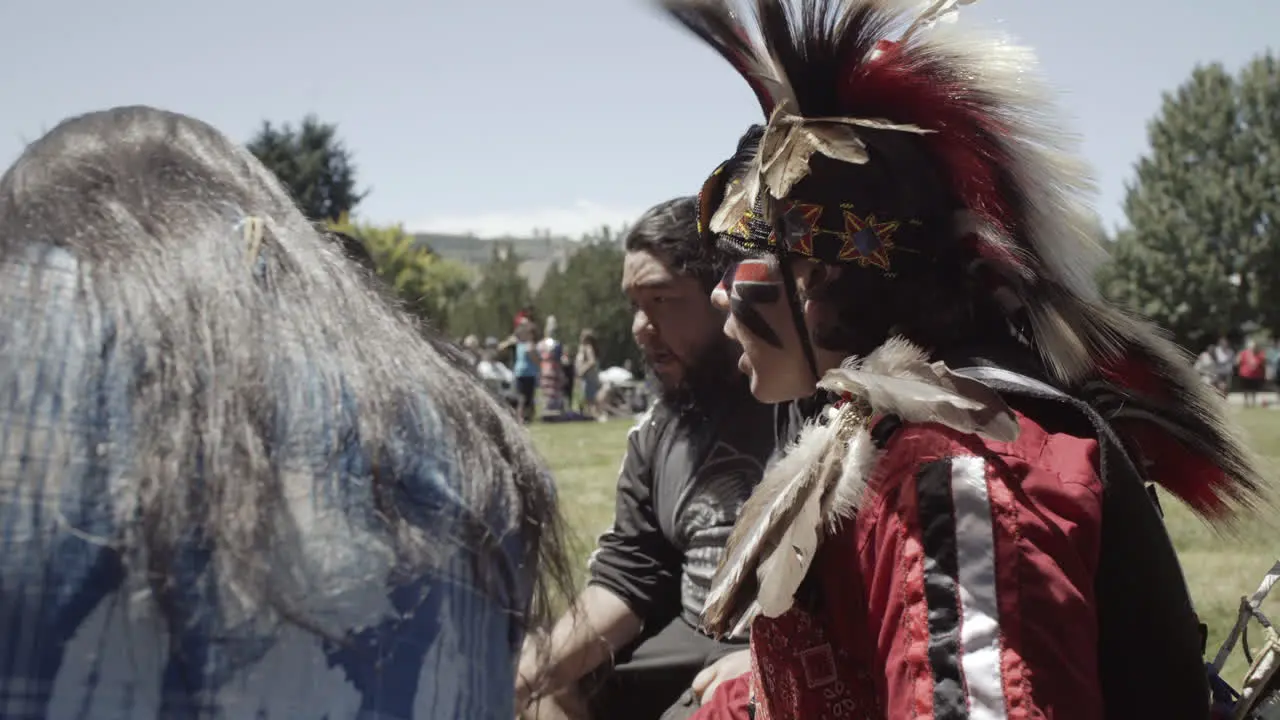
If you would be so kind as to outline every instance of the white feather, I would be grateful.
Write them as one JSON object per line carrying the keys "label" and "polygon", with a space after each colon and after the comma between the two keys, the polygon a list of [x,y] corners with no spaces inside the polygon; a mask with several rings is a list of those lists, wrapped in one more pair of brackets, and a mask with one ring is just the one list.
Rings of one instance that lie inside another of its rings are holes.
{"label": "white feather", "polygon": [[[930,412],[936,413],[946,406],[965,411],[980,410],[983,404],[953,392],[947,388],[912,377],[894,377],[875,374],[851,368],[840,368],[827,372],[819,387],[840,393],[852,393],[866,398],[873,407],[902,410],[916,418],[929,418]],[[926,408],[929,412],[920,411]]]}
{"label": "white feather", "polygon": [[818,386],[839,393],[847,393],[865,400],[875,412],[896,415],[906,422],[942,424],[964,433],[976,433],[1003,442],[1012,442],[1018,436],[1018,424],[1015,416],[996,392],[977,381],[954,374],[942,362],[928,363],[923,352],[902,338],[892,338],[864,360],[852,360],[828,372]]}
{"label": "white feather", "polygon": [[1061,105],[1036,71],[1035,53],[1002,37],[952,25],[936,25],[913,41],[921,51],[939,57],[971,79],[972,85],[999,100],[996,120],[1006,129],[1014,161],[1008,169],[1028,197],[1037,199],[1030,205],[1027,233],[1040,260],[1031,268],[1035,275],[1065,290],[1051,307],[1032,316],[1032,323],[1043,355],[1059,379],[1073,382],[1094,370],[1098,352],[1111,353],[1116,340],[1091,321],[1090,305],[1101,300],[1095,279],[1097,269],[1107,258],[1100,240],[1096,215],[1091,209],[1097,191],[1089,166],[1081,159],[1078,135],[1068,131],[1062,119]]}
{"label": "white feather", "polygon": [[716,608],[723,605],[730,595],[738,590],[745,573],[754,572],[760,561],[766,539],[777,533],[779,523],[796,510],[796,499],[804,495],[804,491],[817,483],[817,476],[811,470],[818,466],[835,436],[836,427],[810,423],[801,433],[797,440],[780,459],[771,465],[764,478],[748,502],[748,507],[756,503],[768,503],[759,514],[752,513],[754,524],[748,535],[730,547],[715,577],[705,603],[708,619],[713,622]]}
{"label": "white feather", "polygon": [[777,545],[760,564],[758,572],[759,590],[756,601],[759,605],[761,613],[767,617],[776,617],[787,611],[793,604],[794,596],[806,574],[816,551],[819,539],[819,531],[823,524],[821,513],[823,489],[816,482],[808,491],[802,502],[799,513],[782,534]]}
{"label": "white feather", "polygon": [[849,443],[843,459],[841,473],[838,481],[823,499],[822,515],[829,533],[837,532],[842,521],[853,516],[857,508],[862,506],[869,477],[879,456],[869,431],[865,428],[860,428]]}

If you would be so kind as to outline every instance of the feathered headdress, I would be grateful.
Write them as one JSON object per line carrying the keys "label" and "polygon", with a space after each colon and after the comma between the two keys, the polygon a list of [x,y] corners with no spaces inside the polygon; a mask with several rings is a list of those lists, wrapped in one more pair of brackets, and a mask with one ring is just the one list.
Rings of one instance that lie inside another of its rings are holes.
{"label": "feathered headdress", "polygon": [[991,296],[1012,319],[1026,319],[1032,342],[1058,385],[1092,392],[1122,437],[1142,455],[1152,476],[1204,515],[1220,518],[1233,502],[1250,503],[1261,487],[1255,463],[1226,420],[1225,404],[1193,374],[1187,356],[1150,324],[1131,317],[1099,298],[1093,274],[1105,258],[1089,206],[1093,183],[1059,122],[1049,93],[1031,72],[1035,60],[1030,51],[1005,41],[962,32],[956,25],[936,23],[967,0],[936,0],[922,11],[917,3],[888,0],[754,0],[754,30],[739,20],[727,0],[660,0],[665,10],[718,51],[750,83],[768,123],[747,133],[735,156],[715,170],[700,192],[699,229],[709,241],[730,242],[748,251],[798,255],[890,273],[907,283],[919,263],[954,266],[956,274],[980,270]]}

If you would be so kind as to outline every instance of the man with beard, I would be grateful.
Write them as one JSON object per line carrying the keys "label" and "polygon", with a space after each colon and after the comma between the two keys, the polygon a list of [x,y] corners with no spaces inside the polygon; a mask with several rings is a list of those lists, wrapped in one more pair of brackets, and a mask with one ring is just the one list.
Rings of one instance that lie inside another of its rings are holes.
{"label": "man with beard", "polygon": [[[588,586],[552,631],[550,650],[544,657],[526,652],[517,685],[517,707],[526,707],[535,696],[544,697],[529,717],[645,719],[680,717],[723,682],[750,669],[745,635],[717,641],[699,631],[701,613],[712,578],[739,510],[758,482],[774,445],[772,408],[753,399],[746,377],[736,368],[742,352],[719,332],[726,318],[708,300],[725,267],[717,252],[699,244],[694,198],[678,198],[651,208],[626,236],[622,286],[633,307],[633,334],[663,390],[660,398],[631,431],[618,482],[615,520],[590,558]],[[545,678],[539,687],[532,687],[532,678]]]}

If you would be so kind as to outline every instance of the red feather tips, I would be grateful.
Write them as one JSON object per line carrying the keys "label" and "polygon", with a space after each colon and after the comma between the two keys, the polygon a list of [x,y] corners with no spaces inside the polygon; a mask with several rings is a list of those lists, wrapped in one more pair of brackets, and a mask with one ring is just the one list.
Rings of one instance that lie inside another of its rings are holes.
{"label": "red feather tips", "polygon": [[989,100],[982,99],[978,89],[963,81],[944,57],[929,53],[923,44],[879,41],[871,60],[850,71],[839,91],[844,113],[861,117],[883,117],[897,123],[916,125],[935,132],[922,139],[944,167],[963,205],[976,217],[1006,234],[1017,225],[1001,184],[1001,169],[1017,162],[1004,142],[1007,134],[995,120],[999,113]]}
{"label": "red feather tips", "polygon": [[1216,522],[1230,520],[1238,508],[1256,505],[1261,496],[1261,480],[1248,453],[1226,430],[1229,422],[1223,408],[1197,408],[1192,397],[1205,391],[1199,387],[1187,387],[1183,379],[1161,372],[1155,363],[1132,351],[1100,371],[1101,375],[1112,384],[1138,397],[1168,409],[1157,414],[1118,412],[1112,423],[1116,431],[1136,452],[1135,460],[1145,463],[1148,477],[1176,496],[1205,519]]}

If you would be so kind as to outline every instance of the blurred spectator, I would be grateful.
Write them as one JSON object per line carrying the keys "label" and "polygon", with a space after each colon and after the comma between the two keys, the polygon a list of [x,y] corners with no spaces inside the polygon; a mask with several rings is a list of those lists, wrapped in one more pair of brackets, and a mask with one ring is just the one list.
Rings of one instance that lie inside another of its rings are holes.
{"label": "blurred spectator", "polygon": [[1240,386],[1244,396],[1244,407],[1253,407],[1257,405],[1257,394],[1262,389],[1266,379],[1266,373],[1267,359],[1254,340],[1250,339],[1246,343],[1245,349],[1240,352],[1238,362]]}
{"label": "blurred spectator", "polygon": [[1235,355],[1226,336],[1220,338],[1217,344],[1213,349],[1213,354],[1215,366],[1215,380],[1214,384],[1224,396],[1229,392],[1233,375],[1235,371]]}
{"label": "blurred spectator", "polygon": [[473,367],[480,361],[480,345],[478,337],[473,334],[465,337],[462,343],[462,352],[465,358],[469,360]]}
{"label": "blurred spectator", "polygon": [[593,331],[588,328],[581,331],[574,365],[577,376],[581,379],[582,394],[581,411],[592,418],[600,415],[598,410],[597,399],[601,389],[598,347]]}
{"label": "blurred spectator", "polygon": [[542,409],[544,414],[557,415],[565,411],[564,382],[564,349],[558,338],[558,325],[556,317],[552,315],[547,317],[544,337],[537,345],[537,355],[539,359],[540,391],[542,395]]}
{"label": "blurred spectator", "polygon": [[527,423],[533,418],[535,410],[535,399],[539,374],[539,361],[536,345],[538,329],[534,322],[526,318],[520,321],[513,335],[498,345],[498,351],[502,352],[509,348],[514,348],[512,370],[515,377],[516,388],[519,399],[518,412]]}

